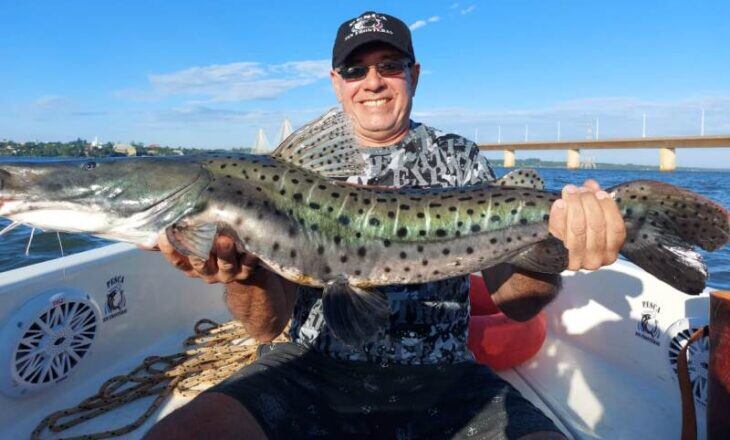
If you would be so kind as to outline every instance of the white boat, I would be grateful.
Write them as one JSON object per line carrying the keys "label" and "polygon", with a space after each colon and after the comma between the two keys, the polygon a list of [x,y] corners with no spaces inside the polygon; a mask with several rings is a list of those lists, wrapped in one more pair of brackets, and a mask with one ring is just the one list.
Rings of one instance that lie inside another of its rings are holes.
{"label": "white boat", "polygon": [[[73,406],[94,393],[110,377],[127,373],[147,356],[179,352],[194,323],[202,317],[224,322],[231,319],[222,300],[222,287],[187,278],[169,265],[159,254],[141,251],[127,244],[116,244],[0,274],[0,439],[27,438],[39,422],[50,413]],[[709,299],[707,291],[696,297],[684,295],[625,261],[619,262],[595,272],[564,273],[564,288],[558,299],[547,307],[548,337],[540,352],[527,363],[500,373],[553,419],[573,439],[659,439],[678,438],[681,428],[681,405],[674,366],[679,344],[689,336],[689,329],[707,323]],[[59,434],[45,432],[43,438],[66,437],[121,427],[136,419],[150,403],[149,397],[122,407]],[[704,438],[704,410],[707,376],[707,343],[693,346],[690,367],[694,386],[700,438]],[[159,411],[138,429],[123,438],[140,438],[154,422],[190,400],[176,393],[164,401]],[[19,354],[35,356],[35,369],[60,351],[66,351],[65,362],[50,364],[44,373],[29,374],[32,368],[17,362]],[[84,333],[69,331],[68,322],[73,318],[85,320]]]}

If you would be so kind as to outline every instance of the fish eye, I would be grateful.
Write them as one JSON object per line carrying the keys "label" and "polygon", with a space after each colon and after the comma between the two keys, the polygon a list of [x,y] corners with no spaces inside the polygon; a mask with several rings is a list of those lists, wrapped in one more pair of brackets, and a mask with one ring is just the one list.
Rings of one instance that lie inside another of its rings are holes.
{"label": "fish eye", "polygon": [[87,161],[89,162],[85,162],[82,166],[82,169],[86,171],[86,170],[90,170],[96,168],[97,164],[95,161]]}

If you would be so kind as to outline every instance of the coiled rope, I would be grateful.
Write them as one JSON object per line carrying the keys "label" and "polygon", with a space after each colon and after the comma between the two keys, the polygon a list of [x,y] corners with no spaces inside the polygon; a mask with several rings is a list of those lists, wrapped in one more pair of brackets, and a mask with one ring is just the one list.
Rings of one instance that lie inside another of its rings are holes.
{"label": "coiled rope", "polygon": [[[173,390],[177,390],[184,396],[193,396],[226,378],[239,369],[255,360],[257,344],[246,344],[251,339],[238,320],[220,324],[208,319],[202,319],[195,324],[193,336],[187,338],[183,343],[187,350],[167,356],[149,356],[128,374],[113,377],[101,385],[97,393],[73,407],[57,411],[44,418],[32,432],[31,439],[39,439],[46,429],[57,433],[78,425],[138,399],[153,396],[157,396],[147,409],[133,422],[120,428],[72,437],[67,439],[100,439],[124,435],[136,429],[155,413]],[[285,341],[286,330],[274,342]]]}

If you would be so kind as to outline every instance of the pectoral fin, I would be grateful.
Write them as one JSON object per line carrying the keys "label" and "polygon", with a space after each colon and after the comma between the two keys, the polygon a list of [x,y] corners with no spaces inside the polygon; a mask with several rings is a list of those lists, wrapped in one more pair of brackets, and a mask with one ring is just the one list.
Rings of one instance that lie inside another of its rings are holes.
{"label": "pectoral fin", "polygon": [[194,255],[204,259],[208,259],[213,245],[213,241],[217,232],[217,225],[209,223],[189,224],[183,222],[179,222],[172,225],[165,230],[168,240],[178,252],[187,256]]}
{"label": "pectoral fin", "polygon": [[381,329],[385,327],[390,313],[387,300],[381,292],[367,290],[352,286],[343,280],[329,283],[325,286],[322,299],[325,321],[337,338],[350,345],[360,344],[377,333]]}

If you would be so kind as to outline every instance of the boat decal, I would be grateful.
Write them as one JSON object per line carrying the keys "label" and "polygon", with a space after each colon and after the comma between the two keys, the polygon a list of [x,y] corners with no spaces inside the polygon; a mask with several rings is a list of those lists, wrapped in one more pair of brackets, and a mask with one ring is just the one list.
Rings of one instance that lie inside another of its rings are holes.
{"label": "boat decal", "polygon": [[662,332],[659,326],[658,316],[661,311],[661,307],[656,303],[649,301],[642,301],[642,307],[641,318],[636,327],[635,335],[640,338],[657,346],[661,345],[660,337]]}
{"label": "boat decal", "polygon": [[107,321],[124,314],[127,312],[126,303],[126,297],[123,287],[124,279],[124,275],[118,275],[109,279],[106,283],[107,290],[103,321]]}

